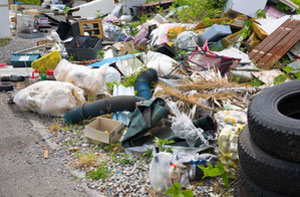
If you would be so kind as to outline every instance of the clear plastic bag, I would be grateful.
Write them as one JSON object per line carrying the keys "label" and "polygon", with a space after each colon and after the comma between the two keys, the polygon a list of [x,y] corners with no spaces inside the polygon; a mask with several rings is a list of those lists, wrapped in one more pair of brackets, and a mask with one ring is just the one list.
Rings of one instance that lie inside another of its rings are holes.
{"label": "clear plastic bag", "polygon": [[185,114],[181,112],[180,112],[175,103],[171,102],[168,102],[168,105],[175,117],[171,117],[171,119],[172,123],[171,128],[174,132],[176,136],[180,138],[185,139],[190,147],[195,147],[195,145],[196,141],[200,138],[203,143],[208,146],[209,146],[209,142],[207,141],[203,135],[204,131],[200,128],[196,128],[192,122],[192,120]]}

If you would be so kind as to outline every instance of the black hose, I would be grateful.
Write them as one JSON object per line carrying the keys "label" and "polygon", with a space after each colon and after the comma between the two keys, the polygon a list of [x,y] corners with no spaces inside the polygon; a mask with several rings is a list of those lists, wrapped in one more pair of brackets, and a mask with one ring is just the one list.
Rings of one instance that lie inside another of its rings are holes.
{"label": "black hose", "polygon": [[89,119],[95,117],[105,114],[112,113],[120,111],[128,111],[132,112],[134,111],[136,107],[136,103],[144,100],[144,98],[133,96],[114,96],[116,97],[106,98],[97,101],[79,106],[72,109],[67,112],[66,113],[64,117],[66,123],[73,123],[71,124],[77,123],[83,120]]}
{"label": "black hose", "polygon": [[151,99],[152,95],[152,94],[150,90],[150,86],[149,88],[151,82],[157,82],[158,80],[158,75],[156,70],[152,69],[147,69],[147,70],[141,73],[138,77],[135,82],[135,91],[136,89],[138,93],[137,96],[145,98],[147,100]]}

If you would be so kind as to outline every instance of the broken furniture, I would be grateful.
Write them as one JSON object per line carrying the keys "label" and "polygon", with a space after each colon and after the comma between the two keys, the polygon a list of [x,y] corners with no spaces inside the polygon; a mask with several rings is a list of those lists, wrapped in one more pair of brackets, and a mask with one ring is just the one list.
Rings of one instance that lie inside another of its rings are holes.
{"label": "broken furniture", "polygon": [[97,19],[93,20],[80,20],[72,24],[72,28],[73,36],[85,36],[83,35],[87,32],[90,36],[96,36],[100,38],[104,38],[104,34],[102,26],[102,24],[101,20]]}
{"label": "broken furniture", "polygon": [[258,68],[269,69],[276,63],[294,46],[299,42],[300,38],[300,20],[295,20],[289,19],[285,22],[270,35],[266,38],[252,50],[249,54],[250,59],[255,63]]}

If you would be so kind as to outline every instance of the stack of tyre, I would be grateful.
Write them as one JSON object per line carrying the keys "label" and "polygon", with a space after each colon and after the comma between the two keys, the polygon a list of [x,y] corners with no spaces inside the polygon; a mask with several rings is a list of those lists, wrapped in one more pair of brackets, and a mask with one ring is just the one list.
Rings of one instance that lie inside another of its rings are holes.
{"label": "stack of tyre", "polygon": [[240,162],[239,169],[239,177],[235,193],[236,196],[268,196],[272,197],[277,196],[300,196],[300,81],[293,81],[269,88],[261,93],[253,99],[248,109],[248,125],[241,132],[238,143],[238,150]]}

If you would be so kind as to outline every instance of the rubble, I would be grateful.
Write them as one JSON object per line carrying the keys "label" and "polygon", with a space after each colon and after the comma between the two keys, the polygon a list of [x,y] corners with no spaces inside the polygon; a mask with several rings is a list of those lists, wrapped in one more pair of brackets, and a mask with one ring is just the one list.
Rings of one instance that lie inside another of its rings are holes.
{"label": "rubble", "polygon": [[[104,195],[133,196],[129,193],[145,196],[155,193],[159,195],[165,194],[174,182],[179,182],[184,189],[192,189],[195,196],[203,196],[211,194],[212,180],[202,179],[205,174],[196,165],[200,164],[205,168],[218,168],[221,173],[228,174],[231,189],[238,174],[238,136],[247,123],[247,108],[253,98],[263,90],[282,82],[300,79],[299,69],[300,17],[294,12],[300,8],[293,1],[284,0],[274,1],[268,0],[249,2],[238,0],[211,3],[214,10],[201,10],[206,16],[194,21],[195,15],[183,22],[180,10],[195,9],[191,3],[186,5],[171,1],[134,1],[130,0],[114,1],[95,0],[75,7],[70,8],[71,2],[57,3],[46,1],[41,5],[48,11],[28,9],[20,11],[19,6],[11,6],[10,21],[12,35],[25,38],[42,36],[35,47],[17,51],[11,54],[11,62],[5,62],[0,68],[0,90],[13,92],[20,88],[14,95],[13,102],[21,107],[44,115],[64,117],[65,125],[70,124],[74,131],[82,126],[82,132],[78,138],[68,132],[67,137],[56,131],[54,140],[63,147],[68,143],[67,150],[76,163],[80,163],[75,155],[80,151],[89,151],[93,147],[99,147],[97,143],[105,143],[110,147],[123,148],[127,153],[143,154],[154,154],[150,166],[140,159],[139,163],[148,169],[142,171],[136,162],[137,156],[133,154],[126,158],[125,167],[118,164],[109,164],[107,169],[114,172],[105,180],[92,180],[85,176],[88,186]],[[104,161],[109,158],[122,159],[126,156],[113,150],[110,156],[100,147],[94,154],[105,154]],[[81,170],[88,174],[95,172],[104,163],[94,162],[94,166],[79,165]],[[25,69],[26,74],[17,73],[17,67]],[[198,185],[192,181],[205,181]],[[223,191],[228,183],[223,182]],[[5,63],[13,65],[12,70]],[[130,179],[130,185],[123,184]],[[66,14],[57,18],[58,13]],[[191,15],[199,14],[191,11]],[[203,157],[204,163],[199,163]]]}

